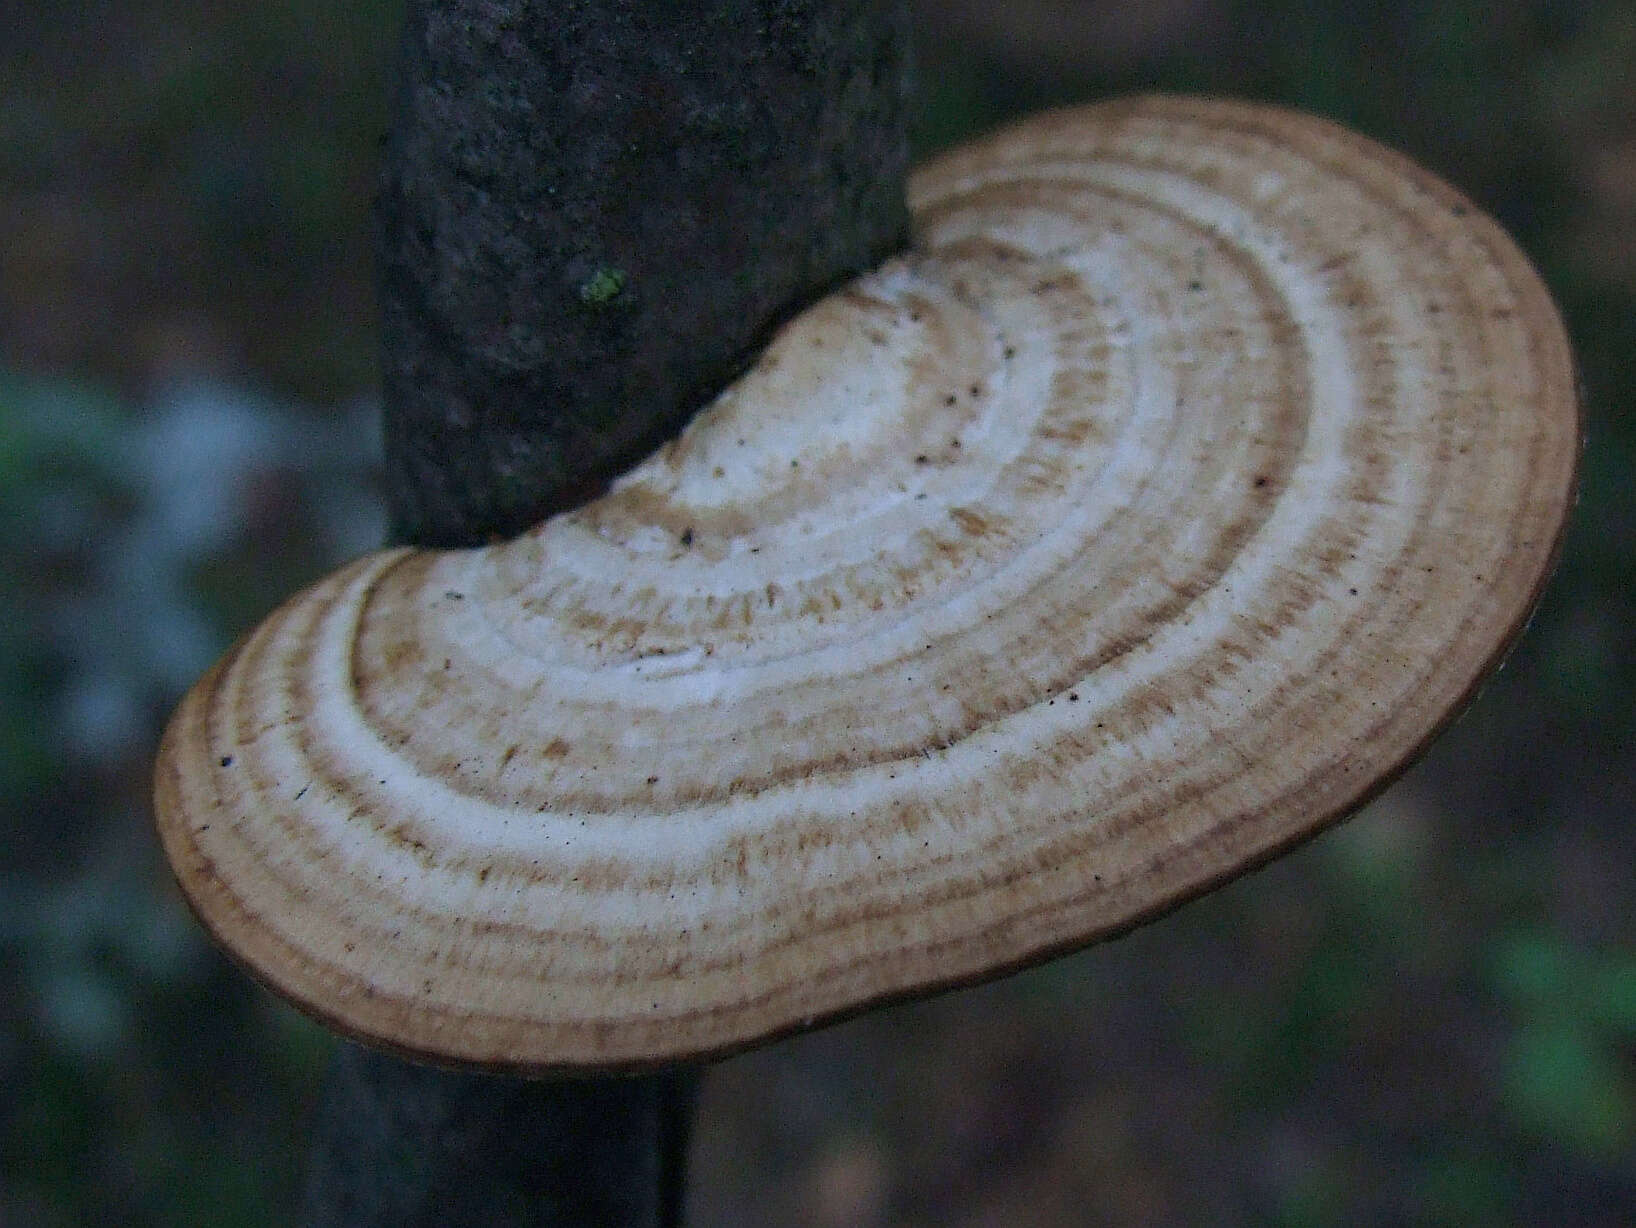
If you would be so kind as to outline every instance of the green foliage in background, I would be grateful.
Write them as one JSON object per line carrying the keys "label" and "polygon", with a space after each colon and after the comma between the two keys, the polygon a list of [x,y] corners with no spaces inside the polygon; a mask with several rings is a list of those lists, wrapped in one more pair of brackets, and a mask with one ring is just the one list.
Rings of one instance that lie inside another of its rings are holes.
{"label": "green foliage in background", "polygon": [[45,634],[54,581],[84,562],[84,538],[95,532],[122,495],[116,455],[123,418],[116,403],[105,394],[84,385],[19,379],[0,372],[0,523],[15,527],[7,546],[0,550],[0,585],[12,598],[11,616],[0,620],[0,767],[0,795],[20,799],[44,788],[58,770],[52,728],[31,699],[51,693],[65,663]]}
{"label": "green foliage in background", "polygon": [[1529,929],[1505,938],[1494,951],[1492,979],[1514,1022],[1504,1057],[1502,1092],[1507,1109],[1518,1124],[1532,1134],[1594,1160],[1615,1159],[1636,1149],[1636,1084],[1627,1056],[1636,1049],[1636,952],[1588,952],[1549,930]]}

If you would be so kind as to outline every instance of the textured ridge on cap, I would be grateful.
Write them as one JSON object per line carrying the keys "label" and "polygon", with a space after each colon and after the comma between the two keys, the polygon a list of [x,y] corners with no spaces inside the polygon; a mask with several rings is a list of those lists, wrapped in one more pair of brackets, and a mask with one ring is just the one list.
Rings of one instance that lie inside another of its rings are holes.
{"label": "textured ridge on cap", "polygon": [[294,598],[233,650],[186,698],[167,732],[156,780],[160,829],[182,886],[205,923],[258,977],[349,1034],[432,1059],[537,1071],[636,1066],[732,1050],[885,999],[982,978],[1119,931],[1267,858],[1365,801],[1460,707],[1524,623],[1550,567],[1571,495],[1579,432],[1570,354],[1555,308],[1513,243],[1462,197],[1404,159],[1317,118],[1217,101],[1144,99],[1047,114],[938,159],[914,178],[915,249],[793,321],[751,372],[603,499],[503,545],[467,552],[386,551],[363,559]]}

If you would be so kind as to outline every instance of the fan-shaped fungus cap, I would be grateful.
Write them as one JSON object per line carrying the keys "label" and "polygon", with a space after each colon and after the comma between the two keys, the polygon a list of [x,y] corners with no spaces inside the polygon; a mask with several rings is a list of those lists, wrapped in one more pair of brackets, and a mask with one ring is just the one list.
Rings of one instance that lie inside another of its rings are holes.
{"label": "fan-shaped fungus cap", "polygon": [[1579,433],[1571,355],[1548,295],[1513,243],[1457,193],[1402,158],[1324,121],[1244,104],[1148,99],[1047,114],[936,160],[912,180],[915,250],[807,311],[688,430],[599,501],[502,545],[460,553],[397,549],[366,557],[293,599],[232,651],[186,698],[167,732],[156,781],[160,831],[183,888],[209,929],[265,982],[348,1034],[434,1060],[538,1071],[646,1065],[731,1050],[880,1001],[983,978],[1123,930],[1261,862],[1359,805],[1396,773],[1461,706],[1522,626],[1548,573],[1571,496]]}

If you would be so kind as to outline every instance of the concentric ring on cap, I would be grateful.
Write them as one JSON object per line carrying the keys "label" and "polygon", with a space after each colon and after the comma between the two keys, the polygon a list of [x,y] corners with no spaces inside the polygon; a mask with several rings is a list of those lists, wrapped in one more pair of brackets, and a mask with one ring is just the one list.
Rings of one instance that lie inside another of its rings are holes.
{"label": "concentric ring on cap", "polygon": [[1047,114],[938,159],[912,181],[915,248],[795,319],[745,377],[604,498],[507,543],[470,552],[388,551],[361,560],[276,611],[188,695],[167,733],[156,784],[161,831],[185,893],[216,936],[274,988],[348,1033],[435,1060],[539,1071],[640,1066],[733,1050],[875,1002],[984,978],[1125,929],[1260,862],[1353,809],[1394,776],[1470,696],[1521,628],[1550,569],[1571,497],[1580,432],[1571,357],[1556,311],[1524,256],[1460,195],[1406,160],[1325,121],[1246,104],[1149,98]]}

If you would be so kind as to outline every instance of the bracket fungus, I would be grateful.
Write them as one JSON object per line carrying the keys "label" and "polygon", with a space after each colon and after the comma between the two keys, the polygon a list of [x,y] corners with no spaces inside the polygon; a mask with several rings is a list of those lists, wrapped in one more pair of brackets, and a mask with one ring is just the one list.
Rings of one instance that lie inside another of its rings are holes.
{"label": "bracket fungus", "polygon": [[1460,195],[1405,159],[1325,121],[1253,105],[1149,98],[1047,113],[932,161],[912,178],[913,250],[807,310],[685,432],[596,501],[505,543],[466,551],[388,550],[361,559],[291,600],[233,649],[186,697],[165,735],[155,785],[160,831],[181,886],[204,923],[257,977],[345,1033],[428,1060],[536,1072],[639,1067],[731,1051],[870,1004],[983,978],[1122,931],[1265,860],[1357,807],[1393,777],[1462,706],[1523,626],[1550,570],[1572,494],[1580,431],[1571,353],[1547,291],[1509,239]]}

